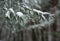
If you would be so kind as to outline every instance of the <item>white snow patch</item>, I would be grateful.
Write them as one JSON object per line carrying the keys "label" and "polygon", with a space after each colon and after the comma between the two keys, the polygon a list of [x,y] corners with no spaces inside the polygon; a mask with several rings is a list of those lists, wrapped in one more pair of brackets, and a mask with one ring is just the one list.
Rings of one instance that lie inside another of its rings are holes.
{"label": "white snow patch", "polygon": [[25,7],[30,10],[33,10],[28,6],[26,5]]}
{"label": "white snow patch", "polygon": [[17,12],[16,15],[20,17],[24,16],[25,15],[21,12]]}
{"label": "white snow patch", "polygon": [[45,12],[42,14],[49,14],[51,13]]}
{"label": "white snow patch", "polygon": [[39,10],[35,9],[32,10],[38,13],[45,14],[49,14],[51,13],[45,12],[43,12]]}
{"label": "white snow patch", "polygon": [[8,10],[5,15],[5,17],[11,18],[10,17],[10,12]]}
{"label": "white snow patch", "polygon": [[41,14],[45,13],[41,11],[36,9],[34,9],[32,10],[38,13],[43,13]]}
{"label": "white snow patch", "polygon": [[39,10],[35,9],[32,10],[36,12],[39,14],[41,13],[43,15],[41,15],[45,21],[46,20],[47,20],[44,16],[43,14],[50,14],[47,12],[43,12]]}
{"label": "white snow patch", "polygon": [[9,8],[9,9],[14,15],[15,17],[15,13],[13,9],[13,8]]}
{"label": "white snow patch", "polygon": [[24,4],[23,7],[28,8],[26,9],[32,10],[28,5]]}
{"label": "white snow patch", "polygon": [[8,9],[5,7],[4,8],[7,12]]}
{"label": "white snow patch", "polygon": [[[15,17],[15,13],[13,9],[14,8],[9,8],[5,15],[5,17],[11,18],[10,17],[10,12],[12,12],[12,13]],[[6,7],[5,9],[7,9]]]}
{"label": "white snow patch", "polygon": [[35,3],[38,3],[37,0],[35,0]]}

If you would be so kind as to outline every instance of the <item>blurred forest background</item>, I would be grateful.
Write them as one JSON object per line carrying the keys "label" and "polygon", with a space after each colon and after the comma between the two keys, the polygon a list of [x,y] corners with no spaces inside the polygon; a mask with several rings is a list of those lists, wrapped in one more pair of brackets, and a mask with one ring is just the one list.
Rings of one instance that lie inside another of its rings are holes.
{"label": "blurred forest background", "polygon": [[0,41],[60,41],[60,0],[0,0]]}

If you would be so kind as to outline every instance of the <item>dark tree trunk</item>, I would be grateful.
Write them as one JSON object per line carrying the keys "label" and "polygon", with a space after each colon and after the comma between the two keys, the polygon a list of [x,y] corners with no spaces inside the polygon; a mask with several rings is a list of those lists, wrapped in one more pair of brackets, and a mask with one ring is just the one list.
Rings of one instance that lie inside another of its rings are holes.
{"label": "dark tree trunk", "polygon": [[[57,28],[57,24],[56,20],[57,22],[56,18],[56,16],[54,22],[51,26],[52,36],[52,41],[56,41],[56,33],[55,33]],[[51,14],[55,14],[56,10],[56,8],[55,8],[58,2],[58,0],[51,0],[50,2],[50,6],[51,10],[50,8]]]}

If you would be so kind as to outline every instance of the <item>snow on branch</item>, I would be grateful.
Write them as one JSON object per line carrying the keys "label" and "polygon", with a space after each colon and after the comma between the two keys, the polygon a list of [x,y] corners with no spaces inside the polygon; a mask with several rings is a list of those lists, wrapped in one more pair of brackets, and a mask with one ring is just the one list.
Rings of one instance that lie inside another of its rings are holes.
{"label": "snow on branch", "polygon": [[6,15],[6,17],[10,15],[10,13],[11,11],[14,15],[15,17],[15,13],[13,9],[14,8],[8,8],[10,9],[5,8],[7,11],[5,15]]}
{"label": "snow on branch", "polygon": [[24,16],[25,15],[21,12],[17,12],[16,15],[20,17]]}

